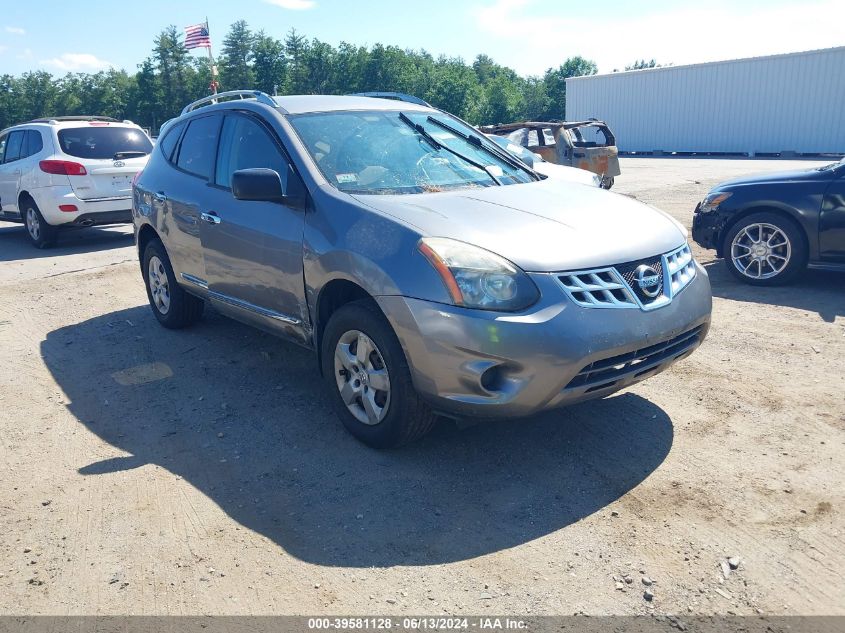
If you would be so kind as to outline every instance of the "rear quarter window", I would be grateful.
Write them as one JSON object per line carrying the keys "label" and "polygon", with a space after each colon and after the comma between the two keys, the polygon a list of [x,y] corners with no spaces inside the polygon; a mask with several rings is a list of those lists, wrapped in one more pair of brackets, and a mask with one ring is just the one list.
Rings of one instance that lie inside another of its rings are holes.
{"label": "rear quarter window", "polygon": [[180,136],[185,126],[185,122],[181,122],[172,126],[158,142],[158,145],[165,158],[171,163],[173,159],[173,153]]}
{"label": "rear quarter window", "polygon": [[27,157],[40,153],[43,149],[43,140],[40,132],[36,130],[28,130],[26,133],[24,149],[22,153],[22,157],[26,156]]}
{"label": "rear quarter window", "polygon": [[150,140],[142,130],[128,127],[92,126],[87,127],[67,128],[58,131],[58,139],[62,152],[68,155],[80,158],[97,159],[117,159],[150,154],[153,145]]}

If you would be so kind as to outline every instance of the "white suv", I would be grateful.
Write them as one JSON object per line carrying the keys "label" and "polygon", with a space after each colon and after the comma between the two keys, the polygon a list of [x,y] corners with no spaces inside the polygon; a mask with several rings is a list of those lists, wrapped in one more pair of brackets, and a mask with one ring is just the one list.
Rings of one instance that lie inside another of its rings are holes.
{"label": "white suv", "polygon": [[131,222],[131,187],[134,176],[144,168],[153,146],[143,129],[129,121],[121,122],[107,117],[78,116],[36,120],[0,131],[0,219],[24,223],[33,244],[40,249],[55,243],[60,227],[80,227]]}

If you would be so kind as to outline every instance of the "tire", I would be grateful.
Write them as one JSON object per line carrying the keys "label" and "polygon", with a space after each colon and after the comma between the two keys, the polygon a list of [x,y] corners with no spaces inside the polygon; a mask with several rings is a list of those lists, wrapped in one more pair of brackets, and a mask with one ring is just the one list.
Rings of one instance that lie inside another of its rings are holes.
{"label": "tire", "polygon": [[180,329],[192,325],[201,318],[205,304],[203,300],[188,293],[177,282],[170,260],[162,243],[157,239],[153,239],[145,247],[143,257],[142,272],[149,302],[154,315],[163,326],[170,329]]}
{"label": "tire", "polygon": [[37,248],[42,249],[49,248],[55,245],[57,238],[58,228],[47,223],[34,201],[29,198],[25,198],[23,202],[22,211],[22,217],[29,237],[32,244]]}
{"label": "tire", "polygon": [[[337,414],[348,431],[367,446],[380,449],[397,447],[421,438],[433,428],[437,418],[419,396],[413,386],[406,358],[399,342],[388,321],[372,301],[364,300],[346,304],[331,315],[322,338],[321,359],[323,372]],[[364,366],[356,357],[361,348],[362,334],[372,345],[373,349],[366,357]],[[366,398],[371,400],[370,415],[376,410],[378,418],[369,415],[365,405]],[[342,396],[344,387],[350,405]],[[375,387],[387,384],[387,391]]]}
{"label": "tire", "polygon": [[785,216],[772,212],[757,212],[743,218],[730,227],[723,242],[723,253],[726,265],[732,274],[742,282],[757,286],[770,286],[788,283],[805,269],[808,254],[802,230],[794,221]]}
{"label": "tire", "polygon": [[610,177],[602,176],[601,183],[600,187],[606,190],[610,190],[614,184],[615,180],[614,177]]}

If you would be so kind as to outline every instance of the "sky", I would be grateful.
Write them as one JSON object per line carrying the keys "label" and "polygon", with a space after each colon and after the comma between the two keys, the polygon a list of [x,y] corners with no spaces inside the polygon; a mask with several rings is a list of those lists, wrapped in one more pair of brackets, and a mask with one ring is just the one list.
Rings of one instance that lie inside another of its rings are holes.
{"label": "sky", "polygon": [[359,45],[390,44],[463,58],[469,63],[481,52],[525,75],[538,75],[577,54],[597,62],[600,73],[621,69],[638,59],[656,59],[659,63],[676,65],[817,49],[845,45],[845,0],[699,0],[693,3],[682,0],[605,0],[600,3],[564,0],[420,0],[406,4],[392,0],[240,0],[236,2],[155,0],[123,2],[88,0],[81,6],[50,0],[34,3],[0,0],[0,74],[43,69],[58,74],[96,71],[112,66],[132,72],[151,51],[154,37],[170,23],[182,27],[208,19],[213,43],[217,50],[231,22],[243,18],[253,27],[280,38],[292,27],[309,38],[316,38],[334,45],[344,41]]}

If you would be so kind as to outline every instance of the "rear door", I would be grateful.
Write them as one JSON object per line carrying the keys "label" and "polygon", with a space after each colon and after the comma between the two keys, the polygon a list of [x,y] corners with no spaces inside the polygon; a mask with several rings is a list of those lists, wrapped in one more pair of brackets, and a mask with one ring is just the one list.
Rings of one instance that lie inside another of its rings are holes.
{"label": "rear door", "polygon": [[151,163],[150,169],[143,174],[142,181],[150,183],[149,196],[157,218],[161,218],[159,227],[176,274],[181,281],[193,285],[202,295],[207,287],[205,265],[200,232],[202,212],[210,206],[213,193],[211,185],[222,117],[218,112],[194,117],[185,122],[178,122],[168,129],[155,150],[162,152],[168,164],[163,166],[157,156]]}
{"label": "rear door", "polygon": [[60,128],[56,134],[60,150],[68,160],[82,164],[87,174],[70,178],[74,192],[80,199],[87,200],[114,198],[130,198],[133,176],[143,168],[153,147],[151,141],[141,129],[135,126],[99,121],[92,121],[70,127]]}
{"label": "rear door", "polygon": [[218,309],[236,318],[303,342],[307,340],[306,332],[307,313],[304,294],[302,246],[304,211],[291,208],[279,203],[236,200],[231,191],[232,174],[237,170],[256,167],[270,168],[279,173],[284,185],[288,172],[289,160],[277,136],[258,116],[244,113],[227,113],[221,132],[214,180],[200,227],[210,297]]}

